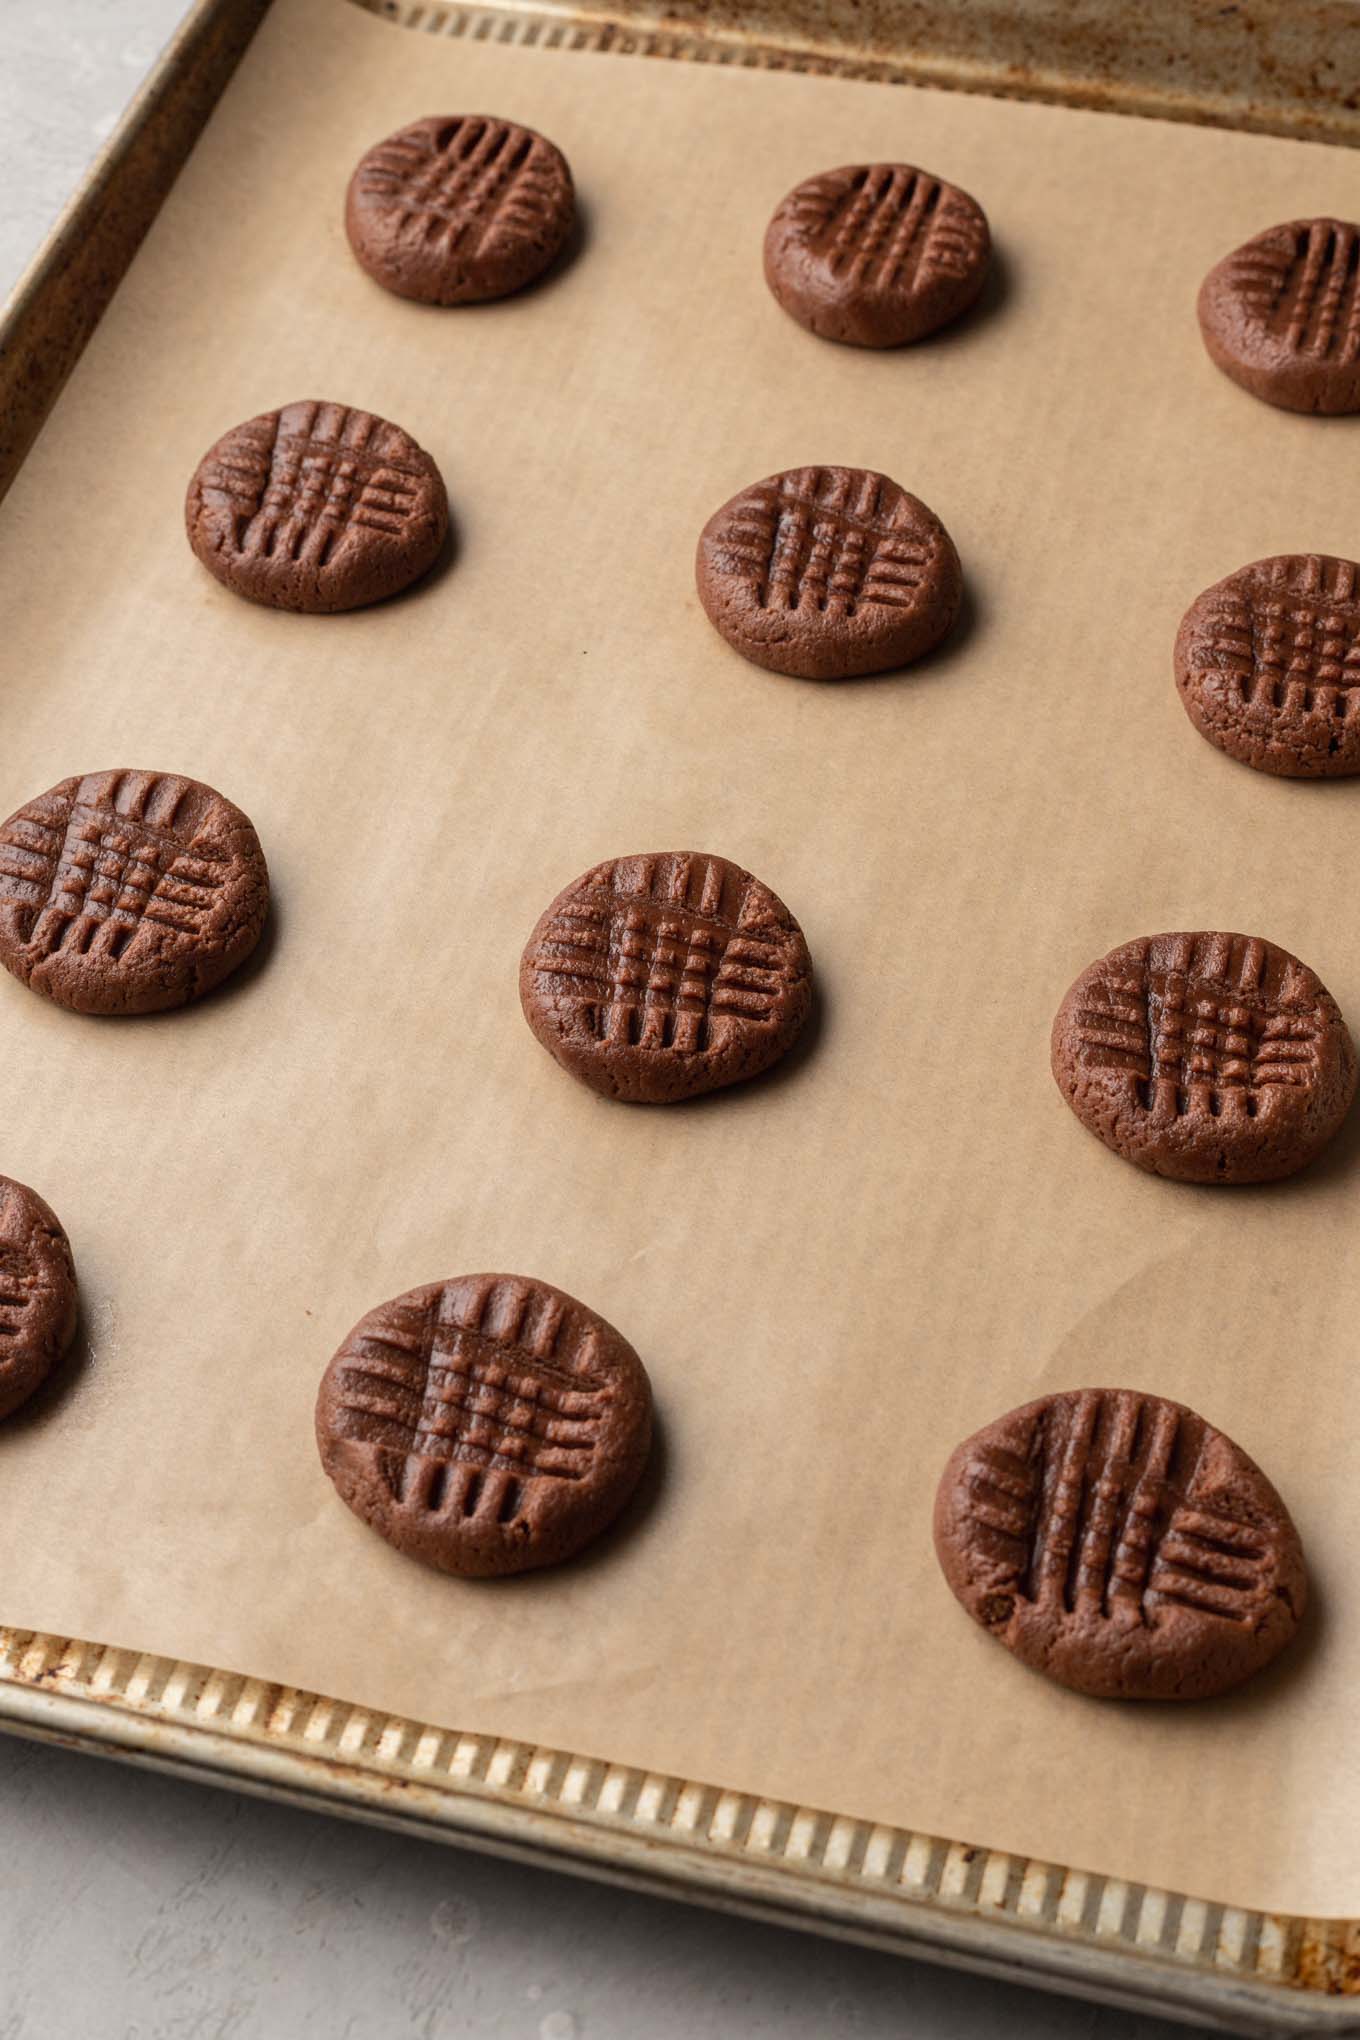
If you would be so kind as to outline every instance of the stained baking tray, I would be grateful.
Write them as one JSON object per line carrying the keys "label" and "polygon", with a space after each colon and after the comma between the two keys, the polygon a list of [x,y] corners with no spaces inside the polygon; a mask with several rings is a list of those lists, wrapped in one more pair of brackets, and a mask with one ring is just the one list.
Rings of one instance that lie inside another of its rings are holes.
{"label": "stained baking tray", "polygon": [[[1360,2031],[1360,1921],[1310,1920],[1253,1912],[970,1845],[579,1756],[371,1713],[340,1700],[89,1641],[0,1628],[0,1726],[276,1797],[1037,1984],[1248,2032]],[[1355,142],[1360,114],[1343,81],[1357,74],[1360,9],[1349,5],[1142,9],[1137,34],[1121,32],[1122,9],[1031,6],[1000,12],[960,5],[856,11],[818,5],[621,14],[397,5],[372,6],[410,31],[686,61],[783,66],[1021,94]],[[13,300],[0,330],[0,486],[12,476],[261,16],[263,0],[206,0],[194,10]]]}

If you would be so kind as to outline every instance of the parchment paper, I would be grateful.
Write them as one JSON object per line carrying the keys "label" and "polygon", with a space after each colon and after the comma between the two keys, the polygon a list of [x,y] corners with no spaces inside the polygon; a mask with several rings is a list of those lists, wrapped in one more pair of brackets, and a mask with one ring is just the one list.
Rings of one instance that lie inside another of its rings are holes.
{"label": "parchment paper", "polygon": [[[464,1729],[517,1737],[1263,1908],[1360,1914],[1360,1689],[1357,1122],[1311,1174],[1279,1188],[1222,1195],[1145,1178],[1079,1129],[1048,1075],[1047,1028],[1070,978],[1118,940],[1177,926],[1260,932],[1302,955],[1360,1021],[1360,940],[1352,907],[1360,786],[1277,783],[1230,763],[1192,733],[1169,677],[1175,624],[1201,586],[1269,552],[1360,549],[1357,425],[1292,418],[1251,401],[1208,365],[1192,315],[1203,270],[1253,230],[1299,213],[1360,213],[1360,158],[1327,148],[895,88],[463,44],[401,32],[328,0],[279,0],[0,516],[1,813],[70,772],[141,764],[205,777],[252,814],[274,868],[277,931],[263,966],[198,1010],[137,1023],[84,1021],[0,981],[4,1170],[39,1187],[71,1231],[88,1337],[63,1391],[0,1432],[0,1618],[221,1665]],[[1319,1605],[1301,1646],[1235,1700],[1180,1710],[1087,1703],[1022,1670],[964,1618],[935,1569],[928,1524],[937,1470],[960,1435],[1034,1393],[1085,1384],[1130,1385],[1188,1400],[1262,1459],[1298,1515]],[[310,1425],[319,1372],[361,1311],[418,1281],[494,1267],[537,1273],[590,1301],[633,1340],[651,1368],[665,1431],[658,1480],[623,1532],[575,1567],[504,1585],[451,1582],[398,1557],[348,1514],[319,1470]],[[824,1016],[813,1048],[775,1079],[685,1109],[620,1109],[575,1086],[532,1041],[516,1006],[518,950],[545,901],[595,859],[658,846],[715,849],[761,873],[801,916],[820,972]],[[779,467],[826,460],[879,466],[936,508],[961,548],[972,612],[947,651],[908,675],[833,688],[771,678],[729,652],[697,609],[690,562],[698,526],[736,488]],[[268,614],[231,597],[193,562],[180,527],[185,479],[222,428],[314,393],[402,421],[443,465],[458,520],[457,559],[429,586],[384,608],[333,620]],[[489,109],[546,129],[574,163],[588,227],[580,257],[542,289],[493,308],[441,314],[385,296],[349,259],[340,214],[350,165],[371,139],[424,112]],[[800,175],[873,155],[921,161],[979,195],[1002,250],[1000,298],[949,338],[882,357],[817,343],[776,310],[759,273],[766,216]]]}

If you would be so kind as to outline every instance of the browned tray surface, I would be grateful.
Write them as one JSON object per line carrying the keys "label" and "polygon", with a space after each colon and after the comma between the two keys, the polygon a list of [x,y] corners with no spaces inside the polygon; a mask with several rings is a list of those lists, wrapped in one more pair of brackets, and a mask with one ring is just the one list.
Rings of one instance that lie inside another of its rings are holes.
{"label": "browned tray surface", "polygon": [[[27,1732],[69,1734],[87,1743],[443,1833],[540,1851],[571,1866],[650,1881],[812,1924],[1239,2025],[1244,2030],[1312,2030],[1345,2013],[1331,1998],[1360,1984],[1360,1933],[1345,1921],[1320,1924],[1179,1897],[1158,1888],[917,1834],[894,1822],[822,1814],[785,1799],[737,1793],[523,1739],[460,1734],[261,1681],[22,1631],[5,1632],[2,1713]],[[176,63],[160,79],[102,175],[109,212],[90,205],[30,286],[4,340],[11,392],[25,379],[37,393],[44,319],[78,352],[77,279],[111,278],[157,193],[154,164],[129,212],[125,168],[160,154],[161,174],[196,126],[182,81],[193,74],[207,97],[228,69],[250,9],[201,8]],[[605,24],[566,26],[554,16],[464,15],[442,8],[411,11],[420,27],[460,39],[626,50],[633,34]],[[703,44],[647,27],[637,41],[654,53],[722,59],[722,37]],[[1320,912],[1311,950],[1346,1004],[1346,971],[1329,968],[1322,944],[1332,918]],[[982,587],[996,566],[980,536],[966,554]],[[824,931],[819,954],[830,962],[833,991],[847,959]],[[794,69],[850,61],[822,52],[793,54]],[[760,67],[772,60],[763,43],[732,52]],[[165,697],[156,715],[162,729],[177,719]],[[1228,780],[1228,802],[1246,803],[1249,791]],[[411,395],[398,413],[420,431]],[[102,1296],[100,1259],[94,1257],[92,1291]],[[1154,716],[1158,744],[1171,734]],[[844,720],[868,720],[863,704]],[[1197,773],[1217,767],[1206,752]]]}

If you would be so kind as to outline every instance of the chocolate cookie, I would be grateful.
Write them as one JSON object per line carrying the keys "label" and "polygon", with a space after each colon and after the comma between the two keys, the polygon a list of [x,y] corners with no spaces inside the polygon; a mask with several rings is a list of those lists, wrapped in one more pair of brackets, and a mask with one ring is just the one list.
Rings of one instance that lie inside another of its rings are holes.
{"label": "chocolate cookie", "polygon": [[816,467],[778,473],[741,492],[710,518],[700,537],[695,570],[700,601],[718,632],[751,662],[780,674],[817,679],[840,679],[904,666],[933,648],[950,630],[959,610],[963,583],[958,555],[944,526],[922,502],[879,473],[859,469]]}
{"label": "chocolate cookie", "polygon": [[446,306],[497,299],[520,289],[543,273],[560,252],[574,227],[575,205],[572,175],[563,154],[540,134],[509,121],[480,116],[428,117],[402,129],[370,149],[357,166],[347,191],[346,228],[353,252],[366,272],[389,290],[405,298]]}
{"label": "chocolate cookie", "polygon": [[1170,933],[1126,943],[1084,971],[1065,997],[1052,1030],[1052,1068],[1059,1087],[1081,1122],[1118,1154],[1155,1174],[1190,1182],[1240,1183],[1280,1179],[1305,1167],[1331,1139],[1352,1103],[1358,1077],[1355,1050],[1336,1004],[1311,970],[1285,951],[1261,939],[1223,933]]}
{"label": "chocolate cookie", "polygon": [[1264,1666],[1292,1639],[1307,1602],[1307,1581],[1298,1533],[1275,1489],[1243,1450],[1192,1411],[1165,1398],[1118,1390],[1094,1389],[1042,1397],[985,1426],[952,1454],[937,1491],[934,1524],[936,1551],[949,1586],[972,1617],[1028,1665],[1085,1694],[1128,1699],[1202,1699],[1227,1691]]}
{"label": "chocolate cookie", "polygon": [[347,1505],[396,1549],[444,1571],[469,1576],[504,1575],[546,1566],[570,1557],[611,1522],[631,1496],[646,1463],[651,1439],[651,1392],[646,1372],[631,1346],[594,1312],[549,1284],[515,1276],[477,1274],[417,1288],[369,1312],[347,1337],[323,1376],[316,1409],[316,1433],[323,1465]]}
{"label": "chocolate cookie", "polygon": [[304,401],[261,415],[227,432],[203,457],[190,483],[186,500],[186,526],[192,550],[212,575],[234,592],[267,606],[310,613],[332,613],[360,607],[393,595],[423,575],[436,560],[448,532],[449,515],[444,483],[433,461],[404,430],[364,411],[329,402]]}
{"label": "chocolate cookie", "polygon": [[1255,237],[1219,263],[1206,278],[1199,293],[1198,314],[1203,340],[1212,359],[1232,380],[1269,403],[1300,413],[1336,414],[1360,411],[1360,229],[1354,224],[1323,218],[1285,223]]}
{"label": "chocolate cookie", "polygon": [[1292,555],[1259,560],[1212,586],[1191,605],[1180,626],[1174,656],[1176,681],[1189,717],[1202,734],[1230,756],[1273,775],[1308,778],[1346,775],[1360,771],[1360,717],[1352,713],[1360,697],[1360,564],[1329,557]]}
{"label": "chocolate cookie", "polygon": [[180,1006],[203,995],[237,968],[255,947],[265,924],[269,900],[268,868],[253,826],[241,811],[210,788],[186,777],[123,769],[66,779],[0,824],[0,963],[35,990],[78,1012],[103,1015],[139,1014]]}
{"label": "chocolate cookie", "polygon": [[694,853],[657,853],[614,860],[593,868],[561,893],[539,920],[523,953],[519,995],[530,1029],[561,1065],[604,1096],[636,1102],[671,1102],[726,1086],[762,1072],[793,1046],[811,1006],[811,964],[800,928],[783,903],[761,882],[725,859]]}
{"label": "chocolate cookie", "polygon": [[77,1314],[76,1280],[70,1246],[63,1228],[45,1201],[29,1188],[7,1177],[0,1176],[0,1420],[9,1415],[28,1399],[50,1374],[74,1336]]}
{"label": "chocolate cookie", "polygon": [[770,222],[764,244],[765,278],[775,298],[797,322],[822,337],[859,346],[887,348],[915,341],[952,321],[976,299],[985,281],[990,258],[990,233],[985,213],[967,193],[909,165],[843,166],[804,181],[785,197]]}

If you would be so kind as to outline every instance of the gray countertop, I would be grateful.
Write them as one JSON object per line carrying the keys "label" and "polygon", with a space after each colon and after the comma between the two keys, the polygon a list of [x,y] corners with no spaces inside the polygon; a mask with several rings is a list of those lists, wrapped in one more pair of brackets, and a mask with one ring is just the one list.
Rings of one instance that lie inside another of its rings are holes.
{"label": "gray countertop", "polygon": [[0,2040],[114,2040],[472,2040],[896,2040],[1167,2040],[1185,2028],[1028,1992],[878,1954],[191,1785],[60,1751],[0,1738]]}
{"label": "gray countertop", "polygon": [[[1033,1993],[387,1834],[0,1737],[0,2040],[66,2034],[84,2040],[447,2040],[466,2035],[521,2040],[882,2040],[909,2033],[916,2040],[1168,2040],[1187,2029]],[[0,0],[0,296],[16,280],[179,16],[185,0]]]}

